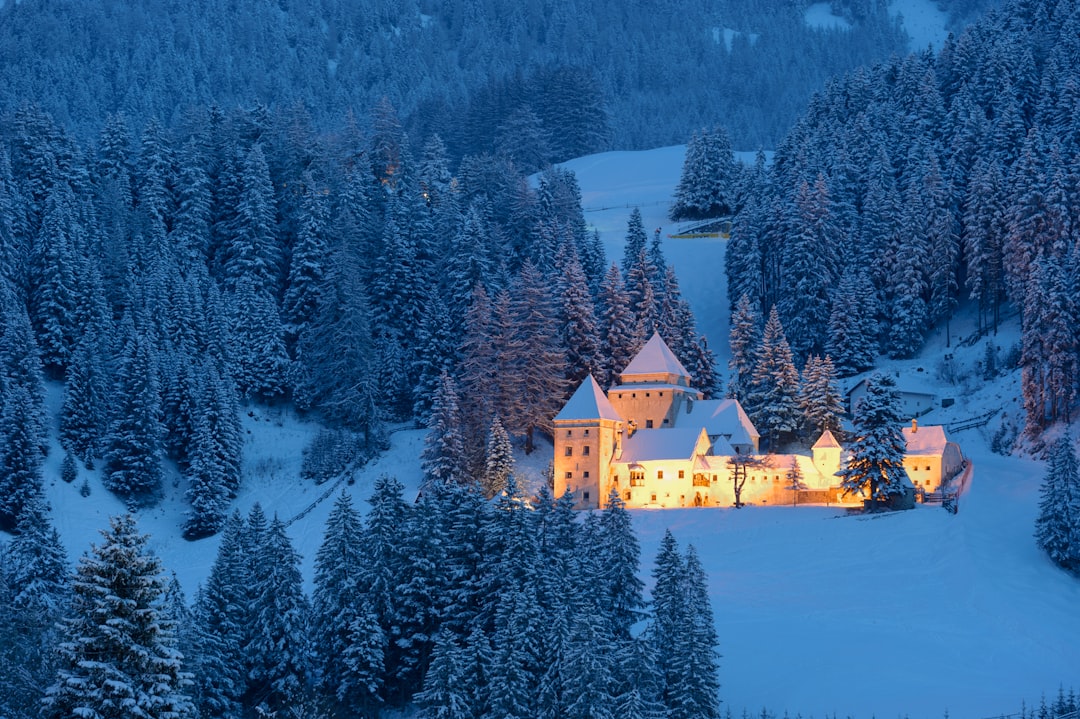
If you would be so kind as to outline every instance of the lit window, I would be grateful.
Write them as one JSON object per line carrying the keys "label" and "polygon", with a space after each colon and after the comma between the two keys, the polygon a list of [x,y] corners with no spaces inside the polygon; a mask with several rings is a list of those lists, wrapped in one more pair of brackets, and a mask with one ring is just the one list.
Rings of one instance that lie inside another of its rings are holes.
{"label": "lit window", "polygon": [[657,478],[659,479],[663,479],[663,470],[658,470],[657,473]]}
{"label": "lit window", "polygon": [[684,470],[678,470],[678,478],[683,479],[685,475],[684,474]]}
{"label": "lit window", "polygon": [[565,474],[565,478],[568,479],[572,479],[572,471],[566,471]]}
{"label": "lit window", "polygon": [[652,502],[656,502],[657,500],[657,496],[654,492],[654,494],[651,494],[651,500]]}
{"label": "lit window", "polygon": [[930,466],[926,466],[925,469],[926,471],[930,471]]}
{"label": "lit window", "polygon": [[631,493],[629,490],[625,492],[625,499],[626,501],[630,501],[631,499]]}
{"label": "lit window", "polygon": [[590,454],[590,446],[586,445],[587,446],[584,446],[582,450],[582,454],[585,456],[589,456]]}
{"label": "lit window", "polygon": [[572,456],[572,449],[574,449],[570,446],[566,446],[565,449],[565,456]]}

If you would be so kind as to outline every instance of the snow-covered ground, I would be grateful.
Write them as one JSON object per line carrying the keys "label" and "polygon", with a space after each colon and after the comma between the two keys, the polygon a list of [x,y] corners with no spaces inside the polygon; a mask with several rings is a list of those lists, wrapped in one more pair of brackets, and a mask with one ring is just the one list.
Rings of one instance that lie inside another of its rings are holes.
{"label": "snow-covered ground", "polygon": [[889,11],[892,16],[902,16],[902,24],[910,39],[909,48],[913,51],[921,51],[930,46],[936,50],[941,48],[948,34],[946,27],[948,17],[933,0],[890,0]]}
{"label": "snow-covered ground", "polygon": [[[939,378],[946,340],[940,328],[929,340],[924,359],[888,364],[888,369],[912,374],[957,401],[953,408],[936,409],[920,421],[927,425],[1003,410],[990,425],[953,436],[976,467],[973,483],[954,516],[932,506],[873,518],[848,516],[832,508],[749,507],[742,509],[639,510],[633,515],[643,548],[643,573],[648,574],[661,536],[670,527],[681,545],[695,544],[709,577],[712,606],[721,643],[722,698],[736,715],[766,707],[778,715],[937,718],[944,716],[978,719],[1009,714],[1062,686],[1080,686],[1080,581],[1055,568],[1037,549],[1031,537],[1043,464],[1029,459],[1000,457],[989,452],[989,439],[1003,416],[1018,417],[1016,376],[985,384],[973,370],[987,340],[957,348],[955,339],[972,334],[971,318],[963,314],[952,326],[954,385]],[[605,153],[566,163],[578,174],[588,221],[600,231],[611,260],[619,260],[630,207],[640,204],[647,228],[671,229],[664,216],[681,168],[683,147],[647,151]],[[301,452],[318,428],[278,409],[254,408],[243,419],[247,437],[244,486],[236,506],[245,513],[257,499],[270,515],[293,518],[326,490],[298,480]],[[722,240],[665,241],[665,250],[723,366],[727,359]],[[140,513],[139,524],[168,568],[176,572],[190,598],[212,564],[219,540],[184,541],[178,532],[183,520],[182,482],[169,477],[169,497],[160,507]],[[54,449],[45,471],[54,520],[74,561],[122,507],[91,472],[92,493],[86,498],[59,479],[59,452]],[[392,434],[392,448],[345,486],[362,508],[380,474],[395,474],[411,489],[418,487],[422,431],[404,430]],[[331,503],[327,500],[289,528],[310,586],[313,559]],[[522,459],[526,472],[537,476],[551,457],[549,448]],[[993,339],[1006,349],[1019,337],[1015,318]],[[49,404],[58,410],[59,388],[53,386]]]}

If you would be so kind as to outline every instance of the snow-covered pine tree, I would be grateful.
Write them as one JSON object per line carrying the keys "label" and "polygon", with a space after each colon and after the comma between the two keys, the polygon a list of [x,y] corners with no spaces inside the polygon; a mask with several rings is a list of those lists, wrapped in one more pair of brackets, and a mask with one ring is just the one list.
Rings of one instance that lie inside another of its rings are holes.
{"label": "snow-covered pine tree", "polygon": [[249,640],[244,647],[248,665],[246,704],[252,707],[264,707],[265,711],[276,712],[288,707],[299,708],[308,700],[310,672],[310,649],[307,631],[310,607],[304,594],[299,566],[300,557],[289,540],[284,524],[275,515],[258,546],[254,557],[255,575],[251,590],[251,622]]}
{"label": "snow-covered pine tree", "polygon": [[865,272],[849,270],[842,275],[833,306],[828,329],[827,353],[833,357],[839,376],[849,376],[873,367],[878,353],[878,304],[872,283]]}
{"label": "snow-covered pine tree", "polygon": [[455,634],[444,626],[437,635],[430,666],[424,681],[424,689],[413,697],[426,719],[474,719],[471,697],[479,688],[469,684],[467,680],[469,666]]}
{"label": "snow-covered pine tree", "polygon": [[128,320],[122,323],[127,330],[121,365],[117,372],[116,386],[108,435],[105,439],[105,452],[104,483],[107,488],[130,502],[143,503],[156,501],[161,488],[162,474],[161,459],[162,431],[155,363],[151,343]]}
{"label": "snow-covered pine tree", "polygon": [[866,394],[854,408],[854,437],[849,447],[850,455],[847,466],[838,472],[845,494],[858,493],[871,501],[871,511],[877,511],[877,504],[903,492],[908,480],[903,464],[906,447],[901,427],[899,396],[894,378],[890,375],[875,373],[866,380]]}
{"label": "snow-covered pine tree", "polygon": [[28,506],[44,499],[41,445],[46,437],[33,434],[39,427],[37,410],[38,406],[23,385],[14,385],[0,396],[3,401],[0,411],[0,530],[11,532],[15,530],[21,516]]}
{"label": "snow-covered pine tree", "polygon": [[629,363],[638,349],[632,312],[627,302],[625,290],[618,267],[613,263],[605,276],[600,288],[599,303],[599,314],[601,369],[597,374],[596,378],[601,387],[610,387],[616,383],[619,374]]}
{"label": "snow-covered pine tree", "polygon": [[793,355],[787,343],[777,310],[774,305],[766,323],[751,380],[751,387],[747,403],[747,410],[756,427],[768,437],[770,448],[775,448],[778,442],[798,431],[799,421],[798,394],[799,390],[799,377],[793,361]]}
{"label": "snow-covered pine tree", "polygon": [[639,208],[635,207],[631,213],[628,223],[621,268],[622,276],[629,277],[635,265],[639,263],[642,253],[647,253],[647,244],[648,240],[641,213]]}
{"label": "snow-covered pine tree", "polygon": [[556,259],[556,267],[561,277],[559,297],[560,340],[566,357],[566,380],[568,386],[575,387],[587,376],[599,370],[600,340],[595,313],[595,307],[585,275],[572,244],[564,242]]}
{"label": "snow-covered pine tree", "polygon": [[644,617],[645,602],[643,597],[644,585],[638,575],[640,560],[640,549],[630,516],[617,490],[613,487],[601,516],[598,535],[599,543],[597,551],[601,558],[596,562],[601,571],[600,584],[594,591],[598,596],[599,605],[605,608],[610,624],[609,633],[618,641],[631,640],[631,628]]}
{"label": "snow-covered pine tree", "polygon": [[509,476],[514,472],[514,461],[512,447],[509,436],[505,430],[497,414],[492,420],[488,434],[484,473],[480,485],[485,495],[489,498],[493,497],[506,490]]}
{"label": "snow-covered pine tree", "polygon": [[668,670],[669,719],[720,719],[718,666],[718,642],[705,574],[695,549],[690,545],[685,555],[685,574],[682,578],[683,593],[682,600],[685,604],[686,622],[680,627],[677,642],[678,649],[672,659],[674,665]]}
{"label": "snow-covered pine tree", "polygon": [[426,483],[462,484],[468,482],[467,459],[462,432],[462,419],[456,384],[451,376],[444,371],[441,375],[427,424],[429,431],[425,438],[425,444],[421,459]]}
{"label": "snow-covered pine tree", "polygon": [[304,176],[298,232],[290,257],[287,285],[283,301],[283,316],[288,323],[291,336],[296,337],[312,319],[317,311],[318,295],[325,273],[325,265],[329,252],[329,213],[328,188],[309,171]]}
{"label": "snow-covered pine tree", "polygon": [[367,559],[362,568],[355,601],[364,602],[372,611],[385,638],[385,679],[382,698],[396,704],[407,700],[400,678],[406,648],[398,643],[402,638],[403,619],[395,602],[396,592],[404,576],[405,558],[403,554],[407,549],[401,542],[402,531],[409,519],[410,508],[402,498],[404,487],[397,478],[384,475],[376,480],[372,495],[368,500],[370,506],[364,526],[362,550]]}
{"label": "snow-covered pine tree", "polygon": [[282,270],[283,254],[276,231],[274,190],[262,144],[255,144],[246,154],[239,176],[239,192],[225,252],[224,268],[227,288],[236,289],[243,279],[249,282],[254,292],[273,296],[277,289]]}
{"label": "snow-covered pine tree", "polygon": [[527,260],[514,282],[509,305],[512,330],[508,355],[502,356],[499,371],[500,379],[506,383],[514,400],[509,407],[496,408],[509,431],[524,433],[526,454],[534,450],[533,436],[536,429],[546,427],[561,407],[566,387],[566,356],[558,341],[557,317],[546,278]]}
{"label": "snow-covered pine tree", "polygon": [[40,703],[44,690],[56,676],[56,650],[59,639],[58,628],[70,595],[70,580],[66,554],[57,532],[50,522],[47,508],[40,498],[23,507],[17,527],[17,532],[8,545],[0,565],[0,712],[15,719],[30,719],[40,716]]}
{"label": "snow-covered pine tree", "polygon": [[785,279],[785,290],[778,308],[784,320],[785,331],[794,356],[803,360],[808,354],[822,351],[830,313],[831,295],[837,279],[839,260],[838,255],[843,239],[832,215],[832,201],[826,180],[820,173],[812,185],[803,181],[796,194],[792,234],[785,248],[782,271]]}
{"label": "snow-covered pine tree", "polygon": [[417,332],[419,347],[411,372],[416,378],[416,385],[413,392],[415,399],[412,410],[413,416],[423,421],[427,420],[439,387],[441,373],[452,372],[457,360],[457,346],[459,340],[455,332],[449,312],[438,288],[433,286],[430,291],[425,306],[423,320]]}
{"label": "snow-covered pine tree", "polygon": [[676,675],[678,654],[681,649],[680,638],[690,617],[688,613],[684,594],[686,571],[685,561],[671,532],[667,530],[661,540],[652,574],[654,581],[652,593],[652,619],[647,630],[647,636],[661,680],[660,694],[664,705],[669,712],[675,707],[677,699],[673,694],[678,688],[679,679]]}
{"label": "snow-covered pine tree", "polygon": [[348,493],[342,492],[336,500],[328,518],[323,540],[315,559],[315,587],[312,597],[311,637],[317,689],[335,702],[344,711],[365,716],[372,714],[379,704],[379,693],[383,680],[384,635],[370,606],[356,597],[364,562],[361,518],[353,506]]}
{"label": "snow-covered pine tree", "polygon": [[200,716],[215,719],[239,719],[241,712],[240,698],[245,688],[243,648],[250,623],[249,615],[251,578],[243,544],[244,520],[235,511],[226,522],[217,554],[206,582],[200,589],[193,608],[193,638],[195,662],[192,666],[195,681],[194,698]]}
{"label": "snow-covered pine tree", "polygon": [[731,327],[729,339],[731,357],[728,366],[732,373],[728,388],[728,394],[745,405],[750,400],[753,373],[758,361],[757,355],[761,340],[761,315],[748,296],[744,294],[740,297],[731,318]]}
{"label": "snow-covered pine tree", "polygon": [[799,396],[799,405],[803,415],[803,424],[805,437],[814,441],[827,430],[831,431],[838,441],[842,439],[841,428],[841,419],[844,413],[843,400],[838,388],[835,368],[829,355],[823,358],[813,355],[807,361],[802,377]]}
{"label": "snow-covered pine tree", "polygon": [[60,645],[60,664],[55,683],[47,691],[43,713],[48,717],[135,715],[152,719],[179,719],[193,715],[194,708],[186,691],[191,677],[182,667],[173,623],[161,613],[160,605],[165,589],[160,561],[146,546],[148,537],[138,532],[134,517],[129,514],[111,518],[109,529],[102,532],[104,540],[81,558],[73,584],[74,595],[62,630],[64,639]]}
{"label": "snow-covered pine tree", "polygon": [[260,288],[255,278],[243,274],[235,280],[235,288],[230,297],[229,332],[230,347],[234,377],[241,395],[254,398],[269,399],[281,396],[286,392],[290,361],[285,342],[285,330],[274,298],[268,289]]}
{"label": "snow-covered pine tree", "polygon": [[1080,471],[1072,439],[1066,435],[1060,438],[1052,448],[1040,492],[1039,514],[1035,523],[1035,538],[1037,543],[1055,563],[1064,568],[1073,570],[1080,569]]}
{"label": "snow-covered pine tree", "polygon": [[80,271],[81,259],[76,246],[83,229],[79,224],[75,207],[76,199],[67,183],[57,183],[52,188],[46,201],[40,232],[35,240],[30,273],[31,291],[29,296],[31,318],[41,352],[41,360],[47,373],[53,377],[63,377],[77,338],[76,317],[79,279],[85,274]]}

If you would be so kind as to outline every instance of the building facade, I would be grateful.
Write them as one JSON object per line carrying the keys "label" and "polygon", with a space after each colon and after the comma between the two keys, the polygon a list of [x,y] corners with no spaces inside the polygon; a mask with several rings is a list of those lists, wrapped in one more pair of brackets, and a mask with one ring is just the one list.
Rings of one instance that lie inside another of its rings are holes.
{"label": "building facade", "polygon": [[[690,375],[656,333],[620,375],[620,382],[605,392],[591,376],[584,380],[554,420],[554,488],[556,496],[572,491],[577,509],[601,508],[613,490],[630,508],[723,507],[735,504],[736,478],[741,481],[740,502],[749,504],[829,503],[860,505],[862,497],[843,494],[836,472],[845,464],[845,451],[830,432],[824,432],[808,454],[759,454],[759,434],[736,399],[706,400],[692,387]],[[960,470],[964,461],[957,445],[946,440],[943,427],[918,427],[915,423],[903,431],[908,449],[904,464],[918,492],[938,492],[943,482]]]}

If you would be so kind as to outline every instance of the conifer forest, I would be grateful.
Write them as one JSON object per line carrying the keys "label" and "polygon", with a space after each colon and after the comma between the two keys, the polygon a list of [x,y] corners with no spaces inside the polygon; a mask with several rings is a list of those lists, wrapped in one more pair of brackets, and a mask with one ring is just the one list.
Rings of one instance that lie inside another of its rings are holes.
{"label": "conifer forest", "polygon": [[[514,448],[530,455],[569,396],[590,373],[605,389],[656,331],[707,397],[739,399],[770,449],[842,430],[838,380],[920,352],[931,328],[948,327],[961,304],[976,304],[980,336],[1019,314],[1023,444],[1050,459],[1035,538],[1056,564],[1080,572],[1080,474],[1072,444],[1043,441],[1046,430],[1072,421],[1080,384],[1080,2],[1073,0],[942,1],[954,30],[940,48],[907,53],[908,37],[883,0],[832,2],[846,29],[810,28],[803,19],[809,2],[474,1],[163,2],[159,0],[0,0],[0,533],[0,716],[4,719],[218,719],[372,717],[395,710],[427,719],[720,719],[724,666],[699,548],[666,533],[646,580],[630,515],[615,492],[601,511],[574,512],[572,499],[521,484],[514,470]],[[733,226],[725,255],[731,337],[704,338],[660,241],[632,211],[621,256],[611,258],[585,218],[578,179],[556,163],[602,151],[687,144],[686,163],[670,209],[672,221],[725,216]],[[303,461],[303,481],[321,485],[385,451],[391,431],[423,426],[423,489],[414,500],[394,476],[380,478],[363,509],[336,492],[308,588],[283,520],[236,507],[245,442],[240,417],[252,407],[281,407],[321,426]],[[81,557],[68,557],[49,512],[43,465],[55,440],[66,482],[91,469],[126,506]],[[184,479],[184,539],[220,542],[207,580],[187,597],[136,526],[136,517],[159,506],[171,471]],[[722,367],[709,343],[730,343],[730,362]],[[738,163],[732,149],[760,150],[753,164]],[[1076,711],[1076,697],[1062,693],[1055,708]]]}

